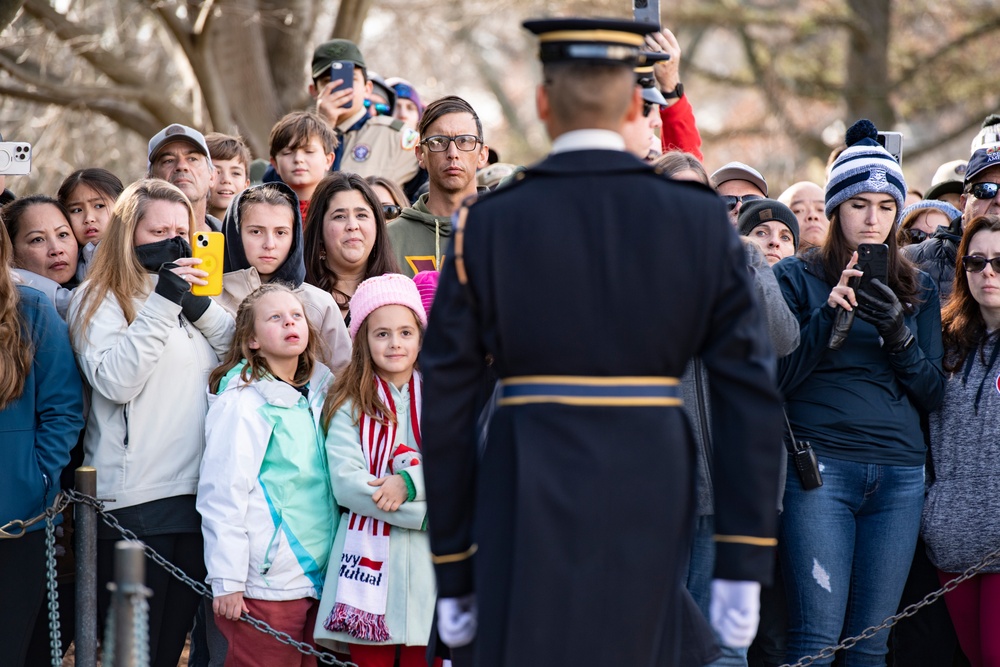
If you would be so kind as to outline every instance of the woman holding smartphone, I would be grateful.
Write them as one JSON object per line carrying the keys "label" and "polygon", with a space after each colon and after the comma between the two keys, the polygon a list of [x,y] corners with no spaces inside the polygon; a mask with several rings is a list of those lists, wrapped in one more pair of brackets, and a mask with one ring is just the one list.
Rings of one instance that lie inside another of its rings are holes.
{"label": "woman holding smartphone", "polygon": [[[805,491],[791,460],[786,483],[780,556],[789,602],[788,662],[794,662],[878,623],[896,611],[915,548],[923,502],[926,447],[920,416],[940,405],[944,389],[939,296],[933,280],[901,257],[894,232],[907,191],[899,163],[877,143],[877,129],[864,119],[847,130],[847,148],[833,164],[825,196],[831,232],[823,246],[780,262],[773,268],[786,300],[801,324],[801,345],[779,361],[779,380],[786,397],[786,410],[795,438],[811,443],[817,453],[823,486]],[[860,244],[886,244],[887,282],[867,276],[863,287],[853,287],[863,273],[855,268]],[[885,665],[888,630],[845,650],[842,659],[851,665]],[[815,664],[831,664],[831,657]]]}
{"label": "woman holding smartphone", "polygon": [[[84,442],[85,464],[97,468],[97,494],[120,523],[195,580],[205,579],[201,522],[195,504],[202,453],[204,449],[208,375],[229,348],[235,328],[233,317],[208,297],[191,296],[190,286],[206,284],[205,273],[192,258],[188,238],[195,224],[194,213],[184,193],[164,180],[148,179],[131,184],[117,201],[103,239],[95,252],[90,278],[78,288],[70,305],[68,321],[77,363],[93,390]],[[199,595],[158,566],[147,570],[147,584],[152,590],[149,613],[149,650],[156,667],[176,667],[199,600]],[[98,533],[98,622],[105,620],[109,598],[105,585],[111,577],[117,532],[101,526]]]}

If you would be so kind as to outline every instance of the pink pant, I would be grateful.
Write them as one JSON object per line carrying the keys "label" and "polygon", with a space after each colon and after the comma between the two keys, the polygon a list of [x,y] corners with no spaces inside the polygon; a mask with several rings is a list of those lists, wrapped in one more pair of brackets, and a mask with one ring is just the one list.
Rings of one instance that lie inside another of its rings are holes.
{"label": "pink pant", "polygon": [[[371,645],[351,644],[350,649],[351,660],[361,667],[394,667],[397,648],[400,652],[399,667],[428,667],[425,657],[427,646],[383,645]],[[435,667],[440,665],[441,660],[435,660]]]}
{"label": "pink pant", "polygon": [[[973,667],[1000,667],[1000,574],[987,574],[977,575],[959,585],[956,589],[945,595],[945,601],[962,649]],[[960,575],[938,571],[938,575],[942,585]]]}
{"label": "pink pant", "polygon": [[[228,651],[224,667],[272,667],[278,665],[285,667],[316,667],[317,663],[315,657],[305,655],[293,647],[282,643],[270,635],[261,632],[246,622],[229,620],[216,614],[215,620],[219,629],[228,641]],[[313,632],[319,604],[317,600],[309,598],[285,601],[267,601],[243,598],[251,616],[264,621],[276,630],[287,633],[294,640],[314,645]]]}

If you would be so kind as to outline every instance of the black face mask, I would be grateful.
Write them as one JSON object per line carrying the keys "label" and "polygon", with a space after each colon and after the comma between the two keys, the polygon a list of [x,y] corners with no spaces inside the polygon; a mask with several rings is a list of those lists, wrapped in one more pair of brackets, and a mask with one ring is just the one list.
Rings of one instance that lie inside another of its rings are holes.
{"label": "black face mask", "polygon": [[187,240],[179,235],[159,242],[135,246],[135,252],[140,263],[147,271],[157,272],[164,263],[173,262],[182,257],[190,257],[192,253],[191,248]]}

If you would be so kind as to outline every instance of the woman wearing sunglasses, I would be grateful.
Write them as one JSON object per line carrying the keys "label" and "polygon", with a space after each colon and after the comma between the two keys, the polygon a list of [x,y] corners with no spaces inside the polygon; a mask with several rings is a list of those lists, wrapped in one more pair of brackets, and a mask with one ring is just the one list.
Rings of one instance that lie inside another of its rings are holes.
{"label": "woman wearing sunglasses", "polygon": [[[875,625],[896,612],[915,548],[924,496],[925,441],[920,416],[938,407],[944,390],[939,297],[933,281],[900,256],[895,233],[907,189],[899,163],[877,143],[877,128],[864,119],[847,130],[847,147],[834,162],[824,196],[831,229],[823,246],[779,262],[774,269],[788,305],[801,323],[801,346],[778,362],[780,385],[786,397],[786,410],[795,438],[811,443],[817,455],[824,485],[805,491],[792,461],[787,475],[779,552],[789,606],[789,634],[786,661],[791,663]],[[874,280],[866,287],[855,287],[859,244],[885,244],[888,248],[888,281]],[[840,659],[851,665],[885,665],[888,630],[845,650]],[[829,347],[836,320],[844,319],[845,310],[854,320],[839,348]],[[830,664],[832,656],[815,664]]]}
{"label": "woman wearing sunglasses", "polygon": [[[935,477],[925,503],[921,530],[931,562],[937,567],[942,585],[976,564],[1000,544],[1000,470],[996,463],[1000,455],[1000,390],[997,385],[1000,350],[1000,215],[987,215],[974,218],[968,226],[959,248],[959,261],[952,295],[942,314],[945,370],[948,374],[943,403],[929,418],[930,445]],[[995,563],[944,596],[963,651],[973,666],[996,665],[1000,651],[1000,638],[994,630],[1000,615],[1000,565]]]}

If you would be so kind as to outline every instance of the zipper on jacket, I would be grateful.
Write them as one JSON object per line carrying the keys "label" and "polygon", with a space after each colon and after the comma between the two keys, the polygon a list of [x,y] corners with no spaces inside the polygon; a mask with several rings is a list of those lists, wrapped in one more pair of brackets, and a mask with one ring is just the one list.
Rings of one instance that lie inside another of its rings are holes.
{"label": "zipper on jacket", "polygon": [[[704,440],[707,444],[705,450],[706,454],[714,449],[710,434],[706,413],[707,409],[704,398],[704,393],[705,389],[702,374],[702,361],[697,357],[693,359],[694,365],[694,375],[695,377],[699,420]],[[712,479],[711,462],[710,455],[706,461],[707,472],[710,483]]]}
{"label": "zipper on jacket", "polygon": [[126,450],[129,445],[129,428],[128,407],[130,405],[126,403],[123,407],[123,416],[125,428],[125,433],[123,441],[123,445]]}
{"label": "zipper on jacket", "polygon": [[181,314],[178,314],[178,319],[179,325],[184,332],[187,333],[188,338],[190,339],[194,337],[192,333],[189,329],[184,319]]}

